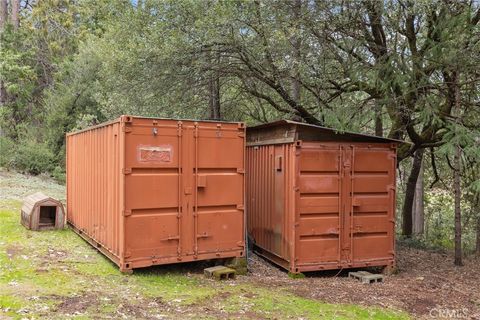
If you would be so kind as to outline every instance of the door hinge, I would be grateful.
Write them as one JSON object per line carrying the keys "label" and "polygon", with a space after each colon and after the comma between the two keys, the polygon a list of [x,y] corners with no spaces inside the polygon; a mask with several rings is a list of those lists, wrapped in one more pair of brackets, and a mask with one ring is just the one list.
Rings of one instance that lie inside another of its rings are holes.
{"label": "door hinge", "polygon": [[130,168],[123,168],[122,171],[123,174],[128,175],[126,174],[130,174],[132,173],[132,169]]}
{"label": "door hinge", "polygon": [[195,122],[194,125],[194,138],[198,138],[198,122]]}
{"label": "door hinge", "polygon": [[221,129],[222,131],[222,126],[221,124],[217,124],[216,127],[217,128],[216,131],[216,136],[217,138],[221,138],[223,135]]}
{"label": "door hinge", "polygon": [[239,210],[244,210],[244,205],[242,204],[237,204],[236,208]]}
{"label": "door hinge", "polygon": [[132,132],[132,128],[131,127],[123,126],[122,131],[126,133],[128,133]]}
{"label": "door hinge", "polygon": [[241,168],[237,168],[237,173],[242,174],[246,173],[245,172],[245,169]]}
{"label": "door hinge", "polygon": [[180,120],[177,125],[177,136],[180,137],[182,136],[183,126],[182,122]]}
{"label": "door hinge", "polygon": [[123,210],[123,216],[125,216],[126,217],[131,215],[131,213],[132,215],[131,210]]}

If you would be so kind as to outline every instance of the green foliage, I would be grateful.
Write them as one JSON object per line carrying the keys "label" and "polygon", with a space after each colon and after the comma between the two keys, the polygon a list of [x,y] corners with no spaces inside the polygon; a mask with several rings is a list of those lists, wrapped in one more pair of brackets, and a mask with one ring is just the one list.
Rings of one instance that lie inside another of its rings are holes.
{"label": "green foliage", "polygon": [[53,161],[54,157],[53,153],[49,150],[45,144],[41,144],[34,141],[22,141],[17,150],[13,162],[13,166],[20,171],[29,173],[35,175],[45,172],[50,172],[53,168]]}
{"label": "green foliage", "polygon": [[62,184],[65,184],[66,180],[66,174],[65,169],[59,166],[57,166],[53,169],[52,173],[52,177],[58,182]]}
{"label": "green foliage", "polygon": [[14,141],[9,138],[0,136],[0,167],[8,167],[6,168],[12,167],[13,162],[16,148]]}

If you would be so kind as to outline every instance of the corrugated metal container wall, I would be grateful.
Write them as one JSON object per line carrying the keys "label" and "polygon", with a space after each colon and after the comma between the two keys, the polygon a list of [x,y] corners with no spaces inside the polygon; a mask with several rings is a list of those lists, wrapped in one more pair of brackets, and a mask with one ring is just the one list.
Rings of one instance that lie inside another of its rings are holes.
{"label": "corrugated metal container wall", "polygon": [[247,186],[248,198],[247,207],[248,233],[258,253],[294,273],[307,271],[372,266],[394,266],[394,239],[396,146],[398,141],[357,134],[337,134],[333,130],[287,121],[273,123],[247,129]]}
{"label": "corrugated metal container wall", "polygon": [[183,121],[123,116],[117,120],[67,135],[67,218],[74,230],[104,253],[123,270],[160,264],[219,258],[240,257],[245,255],[244,192],[244,153],[245,129],[242,123],[211,122],[205,121]]}
{"label": "corrugated metal container wall", "polygon": [[287,191],[293,189],[295,176],[294,162],[296,147],[292,144],[281,144],[279,145],[263,145],[247,148],[247,168],[246,172],[247,180],[247,224],[250,236],[267,251],[280,257],[290,257],[290,251],[289,241],[293,238],[292,228],[288,228],[293,224],[293,216],[287,213],[294,212],[294,194]]}

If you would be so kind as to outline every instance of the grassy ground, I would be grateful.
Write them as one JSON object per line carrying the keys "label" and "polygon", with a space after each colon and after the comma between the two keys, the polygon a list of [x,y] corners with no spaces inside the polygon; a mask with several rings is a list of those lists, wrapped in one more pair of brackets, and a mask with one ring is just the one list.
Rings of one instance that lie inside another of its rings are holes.
{"label": "grassy ground", "polygon": [[137,319],[159,319],[182,318],[209,319],[221,318],[286,319],[407,319],[408,315],[393,310],[345,304],[328,304],[321,301],[300,297],[285,289],[272,288],[248,281],[248,276],[241,277],[237,280],[221,282],[203,278],[201,264],[192,264],[154,267],[135,271],[133,275],[124,275],[110,262],[70,230],[38,232],[26,231],[19,223],[20,198],[35,191],[42,191],[62,199],[64,189],[47,178],[33,178],[0,170],[0,318],[25,319],[107,319],[114,318]]}

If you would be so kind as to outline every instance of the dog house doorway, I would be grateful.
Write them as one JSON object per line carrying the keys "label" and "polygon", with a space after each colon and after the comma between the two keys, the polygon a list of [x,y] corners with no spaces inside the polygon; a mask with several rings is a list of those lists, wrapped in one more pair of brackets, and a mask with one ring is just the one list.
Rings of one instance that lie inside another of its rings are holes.
{"label": "dog house doorway", "polygon": [[41,205],[40,208],[39,227],[40,229],[45,228],[53,228],[55,227],[56,217],[57,206],[45,206]]}

